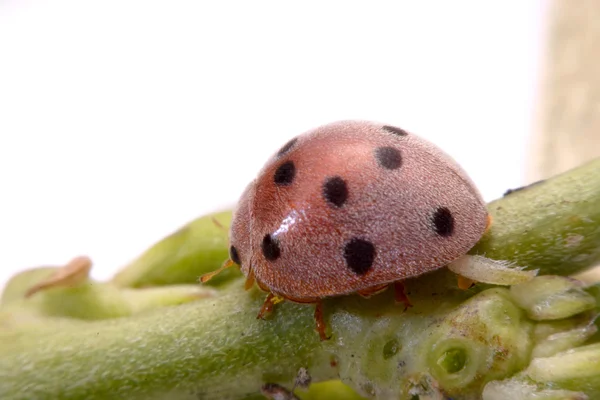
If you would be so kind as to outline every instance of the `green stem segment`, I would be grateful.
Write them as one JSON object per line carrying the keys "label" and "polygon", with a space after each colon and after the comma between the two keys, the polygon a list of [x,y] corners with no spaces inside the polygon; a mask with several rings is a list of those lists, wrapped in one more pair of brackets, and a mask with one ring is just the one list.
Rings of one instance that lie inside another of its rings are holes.
{"label": "green stem segment", "polygon": [[477,245],[470,252],[498,260],[509,260],[532,269],[540,268],[540,274],[571,275],[600,262],[600,158],[561,175],[514,192],[489,204],[488,209],[493,218],[492,227]]}
{"label": "green stem segment", "polygon": [[490,367],[508,374],[523,365],[531,344],[519,338],[527,337],[532,325],[510,300],[506,289],[490,289],[464,302],[469,294],[450,287],[454,277],[446,271],[439,272],[413,283],[412,289],[415,306],[405,314],[393,301],[393,293],[389,292],[368,300],[353,296],[327,301],[326,309],[333,336],[330,341],[321,342],[314,330],[312,307],[285,303],[266,321],[255,319],[263,297],[258,291],[244,292],[240,284],[224,290],[219,297],[117,319],[86,322],[70,319],[47,318],[45,329],[14,329],[2,332],[0,351],[0,399],[35,398],[101,399],[108,398],[149,399],[240,398],[258,392],[263,382],[276,382],[290,387],[300,366],[307,368],[316,382],[340,377],[356,383],[362,392],[383,395],[401,393],[410,382],[406,378],[437,364],[441,356],[456,349],[465,349],[466,367],[456,370],[441,366],[430,373],[456,393],[472,391],[482,384],[481,377],[493,372]]}
{"label": "green stem segment", "polygon": [[[138,258],[115,275],[112,282],[121,287],[146,287],[150,286],[197,283],[200,276],[216,269],[228,258],[228,230],[232,216],[231,211],[223,211],[214,214],[198,218],[190,222],[175,232],[160,241],[146,251]],[[218,286],[234,278],[241,276],[240,271],[234,268],[229,268],[209,281],[209,285]]]}

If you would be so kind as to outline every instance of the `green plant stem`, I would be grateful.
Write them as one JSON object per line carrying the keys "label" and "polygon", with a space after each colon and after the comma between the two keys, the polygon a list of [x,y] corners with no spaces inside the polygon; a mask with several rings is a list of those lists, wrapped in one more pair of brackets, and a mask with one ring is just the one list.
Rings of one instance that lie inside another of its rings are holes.
{"label": "green plant stem", "polygon": [[[314,330],[311,306],[287,303],[280,306],[268,320],[257,320],[255,316],[264,296],[256,290],[244,292],[240,281],[223,290],[220,296],[178,306],[162,308],[124,318],[95,321],[55,318],[47,318],[34,329],[22,325],[0,332],[0,399],[105,399],[116,398],[139,399],[238,399],[256,395],[264,382],[277,383],[290,387],[299,368],[307,368],[316,382],[339,378],[364,394],[378,397],[407,399],[410,391],[435,392],[439,386],[449,395],[462,399],[477,399],[486,381],[506,378],[526,368],[534,345],[534,321],[529,320],[505,288],[493,288],[478,292],[461,291],[454,286],[455,278],[448,270],[441,270],[410,282],[410,294],[415,306],[406,312],[393,302],[393,293],[387,292],[367,300],[354,295],[326,301],[326,318],[332,329],[332,340],[321,342]],[[556,387],[569,386],[572,380],[562,375]],[[576,316],[569,328],[579,323],[581,316]]]}
{"label": "green plant stem", "polygon": [[[217,268],[228,258],[228,230],[232,216],[231,211],[222,211],[206,216],[200,217],[188,223],[150,248],[135,260],[116,274],[112,280],[116,285],[124,287],[146,287],[150,286],[197,283],[200,276]],[[212,286],[218,286],[227,281],[241,276],[240,270],[229,268],[218,275],[208,283]]]}
{"label": "green plant stem", "polygon": [[[440,360],[448,349],[468,352],[469,370],[463,374],[452,375],[447,386],[469,392],[478,389],[482,373],[489,373],[490,365],[506,373],[523,365],[532,342],[520,338],[527,337],[532,325],[509,299],[507,289],[491,289],[456,307],[471,294],[452,287],[454,276],[445,270],[413,283],[411,291],[415,306],[407,313],[394,303],[391,292],[368,300],[353,296],[331,300],[326,303],[327,318],[332,327],[333,339],[322,343],[315,332],[311,306],[287,303],[279,307],[268,321],[257,320],[256,315],[264,296],[256,290],[244,293],[240,283],[223,290],[219,297],[124,318],[89,322],[70,320],[48,319],[46,327],[35,330],[18,329],[2,332],[0,348],[0,399],[60,398],[81,399],[126,398],[131,399],[167,398],[178,399],[213,398],[217,399],[238,398],[257,393],[263,382],[279,382],[290,386],[299,368],[307,367],[316,382],[341,377],[357,382],[361,390],[399,393],[404,387],[395,383],[404,372],[391,367],[404,363],[406,371],[420,371],[430,362],[428,355]],[[399,343],[395,353],[385,346],[390,340]],[[433,372],[438,379],[444,379],[444,367],[442,362],[438,372]],[[463,326],[457,334],[454,323]],[[497,324],[499,318],[507,322]],[[494,342],[499,335],[504,339]]]}
{"label": "green plant stem", "polygon": [[484,255],[493,259],[513,261],[518,264],[533,269],[539,268],[541,274],[571,275],[600,262],[600,158],[565,173],[510,194],[489,204],[488,209],[493,218],[492,228],[473,249],[471,253]]}

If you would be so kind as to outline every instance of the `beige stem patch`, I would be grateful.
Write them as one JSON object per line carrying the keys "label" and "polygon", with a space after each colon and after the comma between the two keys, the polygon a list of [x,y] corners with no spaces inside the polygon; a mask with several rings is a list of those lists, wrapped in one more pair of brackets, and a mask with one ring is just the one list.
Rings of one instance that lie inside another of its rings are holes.
{"label": "beige stem patch", "polygon": [[513,285],[526,282],[530,280],[537,275],[537,270],[524,271],[522,267],[514,266],[507,262],[495,260],[480,256],[464,255],[448,265],[448,269],[457,274],[472,281],[498,285]]}
{"label": "beige stem patch", "polygon": [[76,286],[85,281],[89,277],[89,273],[91,269],[92,263],[91,259],[86,256],[80,256],[73,259],[68,263],[46,279],[33,286],[24,294],[27,299],[37,292],[56,287],[63,287]]}

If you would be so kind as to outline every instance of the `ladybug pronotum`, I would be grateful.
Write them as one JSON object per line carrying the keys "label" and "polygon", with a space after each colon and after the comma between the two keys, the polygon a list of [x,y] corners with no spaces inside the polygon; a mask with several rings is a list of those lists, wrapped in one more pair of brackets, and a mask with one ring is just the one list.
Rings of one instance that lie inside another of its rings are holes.
{"label": "ladybug pronotum", "polygon": [[458,164],[434,145],[398,127],[362,121],[342,121],[320,127],[291,139],[270,158],[255,180],[248,185],[237,204],[230,231],[230,260],[220,269],[201,278],[204,282],[229,265],[238,264],[247,279],[245,288],[250,288],[255,281],[261,289],[269,293],[259,315],[259,319],[281,300],[316,304],[315,317],[320,338],[326,339],[321,303],[322,298],[354,293],[369,296],[395,284],[398,299],[409,305],[402,288],[402,281],[446,266],[465,255],[483,235],[491,221],[480,193],[471,180]]}

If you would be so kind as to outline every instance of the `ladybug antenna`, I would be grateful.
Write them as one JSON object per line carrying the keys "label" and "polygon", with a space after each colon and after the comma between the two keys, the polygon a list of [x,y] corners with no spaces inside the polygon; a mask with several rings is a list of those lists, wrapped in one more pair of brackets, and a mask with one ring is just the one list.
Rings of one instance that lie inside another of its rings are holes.
{"label": "ladybug antenna", "polygon": [[229,230],[222,224],[213,216],[212,218],[211,216],[211,220],[215,226],[222,230],[226,232]]}
{"label": "ladybug antenna", "polygon": [[223,263],[221,267],[214,271],[205,274],[200,277],[200,281],[201,283],[205,283],[220,273],[224,270],[236,264],[230,259],[228,259]]}

